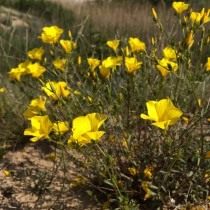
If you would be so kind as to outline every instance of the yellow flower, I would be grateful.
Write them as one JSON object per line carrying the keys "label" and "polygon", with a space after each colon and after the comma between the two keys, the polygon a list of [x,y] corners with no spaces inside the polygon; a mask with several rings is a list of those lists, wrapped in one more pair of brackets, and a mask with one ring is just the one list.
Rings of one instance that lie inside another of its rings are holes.
{"label": "yellow flower", "polygon": [[71,40],[62,40],[64,39],[60,40],[60,44],[66,53],[68,54],[72,52],[72,50],[76,48],[76,43]]}
{"label": "yellow flower", "polygon": [[75,188],[79,186],[80,186],[80,187],[85,185],[86,183],[87,185],[87,179],[83,176],[79,175],[75,177],[76,178],[71,179],[70,184],[70,188]]}
{"label": "yellow flower", "polygon": [[56,26],[51,26],[47,27],[43,27],[42,29],[42,32],[40,37],[43,43],[52,44],[53,44],[57,43],[59,39],[63,32],[63,29],[60,28]]}
{"label": "yellow flower", "polygon": [[53,123],[53,131],[54,131],[56,135],[62,135],[68,131],[69,129],[69,123],[66,121],[57,121],[59,122]]}
{"label": "yellow flower", "polygon": [[154,21],[157,21],[158,19],[157,13],[155,9],[156,8],[152,8],[152,14]]}
{"label": "yellow flower", "polygon": [[[204,175],[204,180],[206,184],[207,182],[207,185],[210,181],[210,171],[207,170]],[[210,195],[208,199],[210,200]]]}
{"label": "yellow flower", "polygon": [[152,179],[153,177],[154,168],[151,166],[147,166],[144,170],[144,176],[149,179]]}
{"label": "yellow flower", "polygon": [[150,190],[151,183],[147,181],[142,181],[141,186],[145,193],[144,200],[146,200],[154,196],[154,192],[152,192],[151,188]]}
{"label": "yellow flower", "polygon": [[202,12],[194,12],[192,11],[190,15],[190,20],[192,24],[196,24],[199,25],[207,23],[210,21],[210,17],[209,16],[210,11],[209,9],[206,13],[204,7],[201,11]]}
{"label": "yellow flower", "polygon": [[68,142],[68,143],[75,142],[82,146],[86,144],[91,143],[91,140],[95,140],[93,141],[99,140],[103,136],[105,132],[103,131],[99,131],[99,129],[107,118],[106,116],[101,114],[95,113],[90,113],[85,116],[81,116],[74,119],[72,123],[72,131],[73,135],[70,138]]}
{"label": "yellow flower", "polygon": [[176,61],[177,59],[177,54],[176,50],[170,47],[167,47],[163,49],[163,54],[164,58],[165,58],[171,61]]}
{"label": "yellow flower", "polygon": [[134,167],[129,167],[128,170],[130,174],[130,175],[134,176],[137,175],[138,172],[136,168]]}
{"label": "yellow flower", "polygon": [[172,5],[173,9],[179,14],[181,14],[185,11],[188,10],[189,6],[189,4],[187,4],[181,1],[177,2],[173,2]]}
{"label": "yellow flower", "polygon": [[66,64],[67,63],[67,59],[62,58],[64,59],[60,58],[56,58],[53,62],[53,66],[57,69],[63,71],[65,70]]}
{"label": "yellow flower", "polygon": [[130,37],[128,41],[130,47],[132,52],[136,52],[145,51],[146,49],[145,43],[140,40],[141,39]]}
{"label": "yellow flower", "polygon": [[210,58],[209,56],[205,65],[206,70],[209,71],[210,71]]}
{"label": "yellow flower", "polygon": [[107,68],[103,67],[105,66],[100,65],[99,70],[100,74],[103,78],[107,78],[106,79],[110,77],[111,73],[111,69]]}
{"label": "yellow flower", "polygon": [[41,46],[40,48],[35,48],[27,52],[28,57],[33,60],[37,60],[41,61],[45,51],[44,50]]}
{"label": "yellow flower", "polygon": [[142,64],[142,62],[137,62],[139,61],[135,58],[137,57],[125,57],[125,63],[126,69],[128,73],[133,73],[140,69],[140,68]]}
{"label": "yellow flower", "polygon": [[154,121],[155,122],[151,124],[162,129],[167,130],[169,126],[175,124],[183,114],[181,110],[175,107],[170,99],[163,99],[159,101],[149,101],[146,103],[148,114],[149,115],[141,114],[140,116],[142,119]]}
{"label": "yellow flower", "polygon": [[31,123],[31,127],[26,129],[25,128],[24,135],[29,136],[34,136],[30,139],[32,142],[36,142],[36,141],[49,138],[49,135],[52,129],[53,125],[48,116],[47,115],[43,116],[35,116],[31,118],[30,119]]}
{"label": "yellow flower", "polygon": [[6,88],[2,87],[1,89],[0,87],[0,93],[2,93],[6,92]]}
{"label": "yellow flower", "polygon": [[194,24],[200,24],[202,18],[202,14],[198,12],[191,12],[190,17],[191,23]]}
{"label": "yellow flower", "polygon": [[17,68],[12,68],[9,73],[9,75],[10,79],[20,81],[22,74],[23,76],[25,72],[21,69]]}
{"label": "yellow flower", "polygon": [[121,65],[122,61],[122,56],[113,57],[111,56],[109,57],[108,57],[102,61],[102,65],[104,68],[108,68],[115,69],[116,67]]}
{"label": "yellow flower", "polygon": [[131,52],[128,46],[127,46],[123,49],[122,49],[124,54],[126,55],[124,56],[131,56]]}
{"label": "yellow flower", "polygon": [[187,35],[185,39],[185,42],[188,48],[190,49],[192,46],[194,42],[194,34],[192,30],[187,34]]}
{"label": "yellow flower", "polygon": [[207,151],[205,157],[205,159],[210,159],[210,151]]}
{"label": "yellow flower", "polygon": [[11,69],[9,73],[9,75],[10,79],[20,81],[21,77],[22,76],[28,73],[28,65],[32,64],[31,63],[31,62],[27,60],[23,62],[18,65],[18,67],[14,68]]}
{"label": "yellow flower", "polygon": [[92,72],[100,65],[100,60],[95,58],[87,58],[88,64]]}
{"label": "yellow flower", "polygon": [[31,101],[28,107],[24,113],[23,114],[26,119],[30,119],[32,117],[40,114],[40,112],[45,112],[46,110],[45,103],[46,105],[46,98],[42,96],[38,97],[40,98],[36,98]]}
{"label": "yellow flower", "polygon": [[201,12],[202,14],[203,12],[202,23],[203,24],[208,23],[210,20],[210,9],[206,10],[208,11],[206,13],[204,7]]}
{"label": "yellow flower", "polygon": [[41,76],[46,70],[46,68],[38,63],[37,62],[35,63],[32,64],[32,63],[27,66],[27,73],[32,75],[32,77],[37,78]]}
{"label": "yellow flower", "polygon": [[120,40],[114,39],[116,40],[110,40],[106,42],[107,46],[108,46],[112,49],[113,49],[116,54],[117,50],[117,49],[120,43]]}
{"label": "yellow flower", "polygon": [[81,56],[78,56],[77,61],[78,65],[81,65],[82,61],[82,60]]}
{"label": "yellow flower", "polygon": [[62,81],[58,82],[50,81],[51,82],[47,82],[42,88],[42,89],[48,97],[52,98],[53,100],[57,100],[62,97],[68,97],[68,96],[70,93],[70,89],[67,84],[66,82]]}
{"label": "yellow flower", "polygon": [[160,60],[159,60],[157,65],[156,66],[156,67],[160,72],[163,77],[166,77],[169,73],[171,71],[176,72],[178,68],[178,64],[175,62],[169,61],[168,59],[164,58]]}
{"label": "yellow flower", "polygon": [[190,121],[189,117],[183,116],[182,119],[184,123],[184,124],[188,125]]}
{"label": "yellow flower", "polygon": [[2,170],[3,175],[6,177],[11,176],[11,171],[7,170]]}

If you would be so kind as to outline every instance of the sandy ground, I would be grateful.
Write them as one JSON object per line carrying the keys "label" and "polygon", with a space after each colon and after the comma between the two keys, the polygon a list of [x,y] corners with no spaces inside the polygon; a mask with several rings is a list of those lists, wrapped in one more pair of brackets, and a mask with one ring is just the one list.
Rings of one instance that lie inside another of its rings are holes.
{"label": "sandy ground", "polygon": [[32,209],[41,210],[47,209],[72,210],[89,210],[97,209],[95,202],[90,200],[90,197],[86,194],[82,188],[76,189],[71,187],[76,177],[78,177],[74,164],[70,161],[66,165],[68,169],[64,175],[61,169],[62,164],[58,163],[49,156],[52,152],[48,144],[45,143],[37,144],[28,143],[15,150],[8,152],[3,158],[0,163],[0,210],[28,210]]}

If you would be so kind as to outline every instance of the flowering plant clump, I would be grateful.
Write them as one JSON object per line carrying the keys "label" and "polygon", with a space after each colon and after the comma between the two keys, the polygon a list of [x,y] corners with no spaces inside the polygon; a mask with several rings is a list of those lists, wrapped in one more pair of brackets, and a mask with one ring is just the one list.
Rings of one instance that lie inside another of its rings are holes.
{"label": "flowering plant clump", "polygon": [[[30,83],[34,90],[23,114],[26,124],[23,135],[27,136],[32,142],[45,141],[54,147],[56,152],[62,151],[62,159],[70,160],[75,159],[82,177],[94,190],[90,194],[97,192],[104,198],[99,202],[105,202],[107,209],[161,209],[170,203],[171,208],[184,203],[206,201],[209,197],[209,171],[210,167],[209,156],[210,147],[209,142],[209,111],[210,97],[209,93],[210,69],[209,44],[210,40],[206,25],[210,22],[209,10],[203,9],[199,12],[194,12],[189,4],[174,1],[172,5],[177,19],[178,34],[172,34],[165,30],[157,11],[153,8],[152,13],[154,23],[157,27],[150,42],[146,43],[140,37],[114,38],[107,40],[101,40],[100,44],[82,42],[79,38],[75,39],[70,30],[67,35],[65,30],[55,25],[44,27],[38,37],[39,45],[28,51],[25,60],[9,71],[9,78],[19,84],[24,84],[24,89]],[[64,174],[69,170],[64,163]],[[75,150],[80,154],[73,157]],[[84,53],[81,49],[86,49]]]}

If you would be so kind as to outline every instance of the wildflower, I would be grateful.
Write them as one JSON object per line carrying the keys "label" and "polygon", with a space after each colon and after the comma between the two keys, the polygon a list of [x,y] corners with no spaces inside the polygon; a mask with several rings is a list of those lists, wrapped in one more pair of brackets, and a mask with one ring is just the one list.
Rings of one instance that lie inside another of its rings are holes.
{"label": "wildflower", "polygon": [[92,72],[100,65],[100,60],[95,58],[89,58],[87,59],[88,63],[88,64]]}
{"label": "wildflower", "polygon": [[64,71],[66,66],[67,60],[68,59],[60,58],[56,58],[53,62],[53,66],[57,69],[63,71]]}
{"label": "wildflower", "polygon": [[173,9],[179,14],[181,14],[185,11],[188,10],[189,6],[189,4],[187,4],[181,1],[177,2],[173,2],[172,5]]}
{"label": "wildflower", "polygon": [[2,87],[0,89],[0,93],[2,93],[6,92],[6,88]]}
{"label": "wildflower", "polygon": [[51,26],[47,27],[43,27],[42,29],[42,32],[40,37],[43,43],[52,44],[50,45],[57,43],[59,39],[63,32],[63,29],[60,28],[56,26]]}
{"label": "wildflower", "polygon": [[168,59],[164,58],[160,60],[159,60],[157,65],[156,66],[156,67],[160,72],[163,77],[166,77],[169,73],[171,71],[176,72],[178,68],[178,64],[175,62],[169,61]]}
{"label": "wildflower", "polygon": [[202,99],[200,98],[199,99],[198,97],[197,102],[198,105],[201,109],[203,105],[202,103]]}
{"label": "wildflower", "polygon": [[154,196],[155,193],[151,191],[153,190],[150,189],[150,184],[151,186],[150,182],[146,181],[142,181],[141,186],[145,193],[144,200],[146,200]]}
{"label": "wildflower", "polygon": [[208,45],[210,42],[210,36],[208,36],[207,41]]}
{"label": "wildflower", "polygon": [[111,57],[108,57],[102,61],[102,65],[104,68],[108,68],[115,69],[116,67],[121,65],[122,61],[122,57],[120,56],[115,57],[109,56]]}
{"label": "wildflower", "polygon": [[19,68],[12,68],[9,73],[9,75],[10,79],[11,79],[15,80],[20,81],[22,75],[24,75],[25,71]]}
{"label": "wildflower", "polygon": [[51,161],[55,161],[57,159],[57,155],[56,152],[52,152],[50,153],[45,155],[45,158]]}
{"label": "wildflower", "polygon": [[64,39],[60,40],[60,44],[66,53],[68,54],[72,52],[72,50],[76,48],[76,43],[71,40],[62,40]]}
{"label": "wildflower", "polygon": [[182,115],[183,114],[181,110],[175,107],[171,100],[169,98],[167,99],[163,99],[159,101],[149,101],[146,103],[148,114],[149,115],[141,114],[140,116],[142,119],[154,121],[155,122],[151,124],[162,129],[167,130],[170,125],[174,125],[179,119]]}
{"label": "wildflower", "polygon": [[54,131],[56,135],[62,135],[68,131],[69,129],[69,125],[67,121],[59,121],[55,123],[53,123],[53,131]]}
{"label": "wildflower", "polygon": [[131,56],[131,52],[128,46],[126,46],[123,50],[123,51],[126,57],[127,56]]}
{"label": "wildflower", "polygon": [[42,89],[48,97],[52,98],[53,100],[57,100],[62,97],[67,97],[70,93],[70,89],[67,84],[66,82],[62,81],[57,82],[51,81],[49,82],[47,82],[42,88]]}
{"label": "wildflower", "polygon": [[201,20],[202,18],[202,14],[198,12],[191,12],[190,17],[191,22],[192,24],[196,24],[200,25]]}
{"label": "wildflower", "polygon": [[205,65],[206,70],[209,71],[210,71],[210,58],[209,56]]}
{"label": "wildflower", "polygon": [[78,65],[81,65],[82,61],[82,60],[81,56],[78,56],[77,61]]}
{"label": "wildflower", "polygon": [[27,74],[28,69],[27,68],[30,63],[31,65],[31,62],[27,60],[28,61],[25,61],[19,64],[18,67],[14,68],[11,69],[9,73],[9,75],[10,79],[20,81],[21,77],[22,76],[26,74]]}
{"label": "wildflower", "polygon": [[210,159],[210,151],[208,151],[207,153],[206,151],[205,159]]}
{"label": "wildflower", "polygon": [[100,65],[99,67],[100,71],[99,69],[100,75],[104,78],[109,78],[111,74],[111,69],[107,68],[106,68],[102,65]]}
{"label": "wildflower", "polygon": [[68,142],[68,143],[75,142],[82,146],[86,144],[91,143],[91,139],[92,140],[96,141],[101,139],[105,132],[103,131],[99,131],[99,129],[103,124],[107,117],[104,115],[96,113],[90,113],[85,116],[81,116],[74,119],[72,123],[72,133],[73,133]]}
{"label": "wildflower", "polygon": [[48,139],[49,137],[49,135],[52,129],[53,125],[48,116],[47,115],[43,116],[35,116],[31,118],[30,119],[31,123],[31,127],[26,129],[25,128],[24,135],[29,136],[33,136],[30,140],[33,142],[44,139]]}
{"label": "wildflower", "polygon": [[146,178],[151,179],[153,178],[153,174],[154,168],[151,166],[147,166],[144,170],[144,175]]}
{"label": "wildflower", "polygon": [[140,40],[141,39],[130,37],[128,41],[130,47],[132,52],[138,52],[145,51],[146,49],[145,43]]}
{"label": "wildflower", "polygon": [[130,175],[134,176],[137,175],[137,169],[134,167],[129,167],[128,170],[130,174]]}
{"label": "wildflower", "polygon": [[91,96],[87,96],[86,98],[88,102],[92,103],[93,102],[93,98]]}
{"label": "wildflower", "polygon": [[26,119],[30,119],[32,117],[40,114],[40,112],[45,112],[46,110],[45,103],[46,105],[46,98],[42,96],[39,97],[34,99],[30,102],[30,103],[27,109],[26,110],[23,114]]}
{"label": "wildflower", "polygon": [[191,48],[194,42],[194,34],[192,30],[187,34],[187,35],[185,39],[185,42],[189,50]]}
{"label": "wildflower", "polygon": [[27,66],[27,73],[32,75],[32,77],[37,78],[41,76],[46,70],[46,68],[38,63],[36,62],[37,63],[32,63]]}
{"label": "wildflower", "polygon": [[196,12],[192,11],[190,15],[190,20],[193,25],[195,24],[199,25],[207,23],[210,21],[210,17],[209,16],[210,11],[209,9],[206,13],[204,7],[201,11],[202,12]]}
{"label": "wildflower", "polygon": [[112,49],[113,49],[116,54],[117,50],[117,49],[120,43],[120,40],[114,39],[116,40],[110,40],[106,42],[107,46],[108,46]]}
{"label": "wildflower", "polygon": [[74,95],[78,95],[78,96],[83,94],[79,91],[78,90],[74,90],[73,93]]}
{"label": "wildflower", "polygon": [[33,60],[36,60],[41,61],[45,51],[44,50],[41,46],[40,48],[35,48],[27,52],[28,57]]}
{"label": "wildflower", "polygon": [[152,15],[155,22],[159,19],[158,18],[155,8],[152,8]]}
{"label": "wildflower", "polygon": [[142,62],[137,62],[139,61],[135,58],[137,57],[125,57],[125,65],[128,73],[133,73],[140,69],[140,68],[142,64]]}
{"label": "wildflower", "polygon": [[177,59],[177,54],[176,50],[170,47],[167,47],[163,49],[163,54],[164,58],[165,58],[171,61],[176,61]]}
{"label": "wildflower", "polygon": [[3,175],[6,177],[11,176],[11,171],[4,169],[6,170],[2,170]]}
{"label": "wildflower", "polygon": [[182,119],[185,124],[188,125],[190,121],[189,117],[183,116]]}
{"label": "wildflower", "polygon": [[122,140],[122,147],[126,149],[127,151],[129,148],[128,143],[126,139],[124,137]]}
{"label": "wildflower", "polygon": [[[204,179],[205,183],[208,183],[206,184],[210,183],[210,171],[207,170],[204,175]],[[209,195],[209,197],[210,197],[210,196]]]}
{"label": "wildflower", "polygon": [[73,188],[84,185],[87,183],[87,179],[83,176],[79,175],[79,176],[74,177],[76,178],[71,179],[70,186],[70,188]]}

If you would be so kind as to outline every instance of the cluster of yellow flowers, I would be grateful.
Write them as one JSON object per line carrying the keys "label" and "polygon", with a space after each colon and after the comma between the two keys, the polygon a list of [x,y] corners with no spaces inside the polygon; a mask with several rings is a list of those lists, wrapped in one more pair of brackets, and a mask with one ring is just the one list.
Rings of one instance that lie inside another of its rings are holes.
{"label": "cluster of yellow flowers", "polygon": [[[185,16],[186,20],[190,19],[189,20],[193,26],[194,25],[200,26],[200,25],[208,23],[210,20],[210,16],[209,18],[210,13],[210,9],[209,8],[206,12],[204,8],[199,12],[191,11],[190,10],[189,17],[190,18],[186,17]],[[182,2],[173,2],[172,6],[177,13],[177,14],[181,15],[183,12],[187,11],[190,7],[190,5],[186,3]]]}
{"label": "cluster of yellow flowers", "polygon": [[[73,41],[71,33],[69,30],[69,39],[61,39],[64,30],[56,26],[51,26],[42,28],[42,33],[38,37],[42,42],[44,46],[32,49],[27,54],[27,59],[16,67],[11,69],[9,73],[10,78],[15,80],[20,81],[23,76],[28,75],[34,78],[38,78],[41,85],[41,90],[46,96],[40,96],[32,100],[24,113],[24,117],[30,121],[31,127],[25,130],[24,135],[32,136],[31,140],[35,142],[41,139],[48,139],[51,132],[57,135],[61,135],[69,131],[69,122],[63,121],[52,122],[47,114],[47,99],[54,101],[64,100],[70,96],[73,92],[81,94],[80,92],[72,90],[69,86],[67,81],[58,81],[50,80],[44,81],[44,73],[54,71],[65,72],[68,68],[68,62],[72,52],[76,49],[77,43]],[[113,55],[107,57],[103,59],[99,59],[95,57],[90,57],[85,60],[89,69],[89,73],[95,76],[99,73],[104,78],[110,78],[111,73],[119,68],[124,69],[129,75],[133,76],[141,69],[143,62],[143,56],[147,54],[145,43],[136,37],[130,37],[125,45],[118,39],[110,40],[106,42],[107,47],[111,49]],[[97,113],[91,113],[73,119],[72,124],[71,134],[67,142],[70,143],[75,141],[82,145],[101,139],[105,132],[99,130],[107,118],[105,115]],[[152,121],[152,125],[160,128],[166,130],[178,121],[183,114],[179,108],[175,107],[172,101],[168,97],[157,101],[148,101],[146,104],[148,115],[142,114],[139,116],[143,119]],[[156,59],[156,68],[165,79],[168,74],[177,72],[179,68],[179,50],[172,46],[166,46],[162,52],[163,57],[160,59]],[[209,12],[202,8],[201,12],[195,12],[191,11],[188,15],[183,17],[185,22],[190,22],[190,26],[186,33],[186,43],[189,48],[193,45],[194,39],[195,28],[205,24],[210,21]],[[173,2],[172,6],[180,18],[183,13],[189,10],[189,4],[182,2]],[[206,70],[210,72],[210,57],[208,57],[205,66]],[[157,21],[158,17],[156,11],[152,9],[154,19]],[[79,55],[79,65],[83,60]],[[53,51],[56,47],[59,56]],[[52,55],[53,60],[48,57]]]}
{"label": "cluster of yellow flowers", "polygon": [[160,60],[159,60],[157,65],[156,66],[157,68],[160,72],[163,77],[166,77],[169,73],[170,71],[175,72],[178,70],[177,58],[177,54],[176,50],[171,47],[167,47],[163,49],[163,58]]}
{"label": "cluster of yellow flowers", "polygon": [[[50,119],[48,115],[46,115],[47,109],[46,107],[47,99],[45,96],[40,96],[31,101],[23,115],[26,119],[30,121],[31,127],[24,130],[24,135],[32,136],[31,141],[35,142],[42,139],[49,139],[52,132],[57,135],[62,135],[69,131],[69,123],[66,121],[58,121],[53,123]],[[74,119],[72,123],[72,134],[69,138],[68,142],[78,141],[79,144],[82,145],[89,143],[93,140],[98,140],[103,136],[104,132],[98,130],[104,122],[106,118],[105,116],[95,113],[91,113],[87,115],[79,117]],[[22,63],[19,64],[17,68],[12,68],[9,74],[10,78],[15,80],[20,81],[21,77],[28,74],[35,78],[40,78],[47,69],[44,65],[46,62],[46,57],[44,60],[43,58],[46,52],[43,47],[35,48],[31,50],[27,53],[28,59]],[[48,27],[44,27],[40,36],[39,37],[43,43],[49,45],[54,46],[59,44],[66,54],[70,54],[76,47],[76,43],[74,41],[61,39],[60,38],[63,33],[63,29],[56,26],[52,26]],[[41,80],[42,85],[41,90],[45,93],[48,98],[56,101],[62,98],[66,98],[70,95],[71,91],[66,81],[48,81],[45,83]],[[53,66],[57,69],[63,72],[65,68],[67,62],[67,58],[57,58],[52,61]]]}
{"label": "cluster of yellow flowers", "polygon": [[[42,74],[47,71],[47,57],[43,58],[47,51],[42,47],[38,47],[40,48],[35,48],[27,52],[27,60],[21,63],[16,67],[11,69],[9,73],[10,78],[16,80],[20,81],[22,76],[26,75],[30,75],[35,78],[39,78],[44,75]],[[40,36],[39,37],[43,43],[49,45],[53,46],[58,45],[67,55],[71,53],[76,47],[76,44],[71,38],[66,40],[67,39],[60,39],[60,38],[63,33],[63,29],[60,28],[56,26],[51,26],[49,27],[44,27]],[[51,62],[56,70],[64,71],[67,63],[67,59],[58,57]]]}
{"label": "cluster of yellow flowers", "polygon": [[96,59],[98,58],[92,58],[94,57],[87,58],[87,60],[90,70],[94,76],[96,74],[96,70],[98,67],[100,75],[105,78],[109,78],[111,74],[112,71],[116,70],[117,67],[124,66],[127,73],[132,74],[141,69],[142,61],[139,61],[137,57],[139,53],[144,52],[146,51],[146,47],[144,42],[142,42],[139,38],[135,37],[130,37],[128,41],[128,46],[124,47],[125,48],[120,48],[120,40],[116,39],[107,41],[106,44],[108,47],[112,49],[115,54],[114,56],[110,56],[102,60]]}

